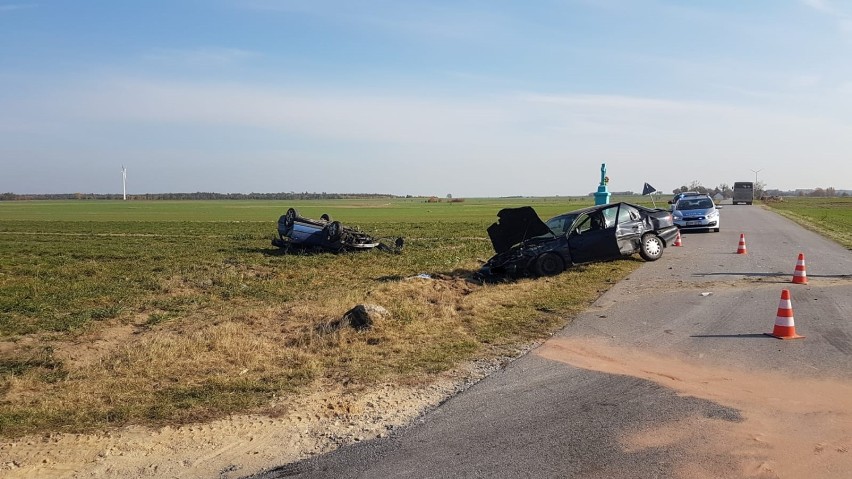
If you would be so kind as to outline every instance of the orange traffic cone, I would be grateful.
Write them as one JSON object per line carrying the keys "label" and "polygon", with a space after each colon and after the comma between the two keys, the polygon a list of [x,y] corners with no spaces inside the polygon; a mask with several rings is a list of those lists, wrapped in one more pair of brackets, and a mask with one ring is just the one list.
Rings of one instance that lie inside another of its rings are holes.
{"label": "orange traffic cone", "polygon": [[774,328],[772,333],[766,333],[764,334],[783,340],[805,338],[796,334],[794,323],[794,317],[791,303],[789,290],[785,289],[781,292],[781,297],[778,308]]}
{"label": "orange traffic cone", "polygon": [[678,247],[684,246],[682,244],[682,243],[680,231],[678,229],[677,234],[677,235],[673,244],[673,246]]}
{"label": "orange traffic cone", "polygon": [[741,234],[740,237],[739,243],[738,245],[737,254],[747,254],[747,251],[745,241],[744,234]]}
{"label": "orange traffic cone", "polygon": [[798,260],[793,274],[792,283],[799,284],[807,284],[806,268],[805,263],[804,254],[800,253],[798,256]]}

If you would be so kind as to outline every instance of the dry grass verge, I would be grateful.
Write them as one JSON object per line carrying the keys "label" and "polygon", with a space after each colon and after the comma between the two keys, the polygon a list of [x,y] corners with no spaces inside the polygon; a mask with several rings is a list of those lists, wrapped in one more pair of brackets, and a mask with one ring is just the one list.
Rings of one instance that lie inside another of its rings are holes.
{"label": "dry grass verge", "polygon": [[[109,327],[91,328],[75,336],[6,343],[1,422],[3,435],[12,436],[42,431],[82,432],[129,424],[160,425],[206,421],[237,412],[281,415],[278,398],[308,393],[318,384],[336,383],[353,392],[387,380],[412,385],[425,382],[465,360],[510,355],[524,344],[544,338],[592,301],[612,283],[642,263],[628,260],[580,267],[556,277],[481,285],[460,274],[437,274],[428,279],[415,276],[365,281],[352,288],[339,288],[333,277],[310,277],[309,284],[329,294],[306,294],[305,299],[293,300],[274,306],[241,298],[225,302],[201,301],[208,306],[160,321],[151,321],[159,312],[114,319]],[[390,314],[365,331],[327,327],[357,303],[378,304]],[[163,281],[167,298],[192,297],[208,285],[202,281],[195,289],[170,277]],[[11,356],[19,357],[17,370],[12,370]]]}

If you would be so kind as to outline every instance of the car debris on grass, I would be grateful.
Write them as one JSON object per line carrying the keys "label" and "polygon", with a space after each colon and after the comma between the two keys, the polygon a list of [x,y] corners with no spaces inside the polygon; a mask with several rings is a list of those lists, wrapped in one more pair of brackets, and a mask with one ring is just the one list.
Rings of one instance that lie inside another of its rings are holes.
{"label": "car debris on grass", "polygon": [[389,246],[356,228],[343,226],[339,221],[332,221],[328,214],[324,214],[318,219],[311,219],[300,216],[294,208],[290,208],[278,219],[278,237],[272,239],[272,244],[286,251],[295,250],[315,250],[332,252],[359,251],[374,249],[396,253],[400,253],[404,245],[404,241],[401,237],[396,239],[393,246]]}

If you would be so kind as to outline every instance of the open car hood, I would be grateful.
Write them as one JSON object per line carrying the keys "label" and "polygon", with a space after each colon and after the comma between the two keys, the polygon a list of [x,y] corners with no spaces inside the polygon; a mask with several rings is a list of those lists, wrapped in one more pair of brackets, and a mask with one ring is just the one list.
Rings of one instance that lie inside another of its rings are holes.
{"label": "open car hood", "polygon": [[496,253],[500,254],[508,250],[513,246],[531,238],[553,233],[540,218],[531,206],[523,206],[525,207],[501,209],[497,214],[499,219],[497,223],[492,224],[487,230],[493,246]]}

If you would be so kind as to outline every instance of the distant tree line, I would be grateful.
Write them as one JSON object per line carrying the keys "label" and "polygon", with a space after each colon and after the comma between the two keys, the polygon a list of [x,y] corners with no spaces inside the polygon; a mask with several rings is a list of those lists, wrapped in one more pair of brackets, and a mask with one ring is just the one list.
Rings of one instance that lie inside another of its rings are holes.
{"label": "distant tree line", "polygon": [[[821,197],[845,197],[849,196],[849,192],[844,190],[838,191],[833,187],[808,189],[801,189],[785,191],[774,189],[767,189],[765,183],[758,181],[754,186],[754,195],[758,198],[765,196],[786,196],[790,197],[794,196]],[[731,186],[724,183],[712,188],[703,187],[699,181],[693,181],[687,186],[685,185],[673,190],[673,194],[689,191],[693,191],[714,196],[721,193],[725,198],[729,198],[733,196],[733,191]]]}
{"label": "distant tree line", "polygon": [[[685,185],[673,190],[673,194],[676,194],[689,191],[694,191],[702,194],[706,194],[713,196],[720,194],[725,198],[729,198],[733,196],[733,190],[731,186],[725,183],[723,183],[715,187],[710,188],[704,187],[701,183],[694,179],[688,186]],[[758,183],[755,187],[755,189],[762,189],[762,184]]]}
{"label": "distant tree line", "polygon": [[848,196],[848,192],[845,191],[840,194],[837,193],[836,189],[832,187],[828,187],[824,189],[818,187],[813,190],[809,192],[798,190],[797,193],[800,196],[825,197],[844,196]]}
{"label": "distant tree line", "polygon": [[785,191],[774,189],[765,191],[767,195],[776,196],[788,196],[811,197],[846,197],[850,196],[850,191],[844,190],[839,191],[832,187],[822,188],[818,187],[813,189],[801,189]]}
{"label": "distant tree line", "polygon": [[[308,200],[333,199],[394,198],[396,195],[369,193],[314,193],[304,192],[298,193],[294,192],[284,193],[227,193],[198,192],[194,193],[152,193],[127,195],[127,200],[244,200],[248,199],[267,200]],[[0,201],[29,200],[119,200],[123,198],[122,194],[72,193],[52,194],[27,194],[1,193]]]}

